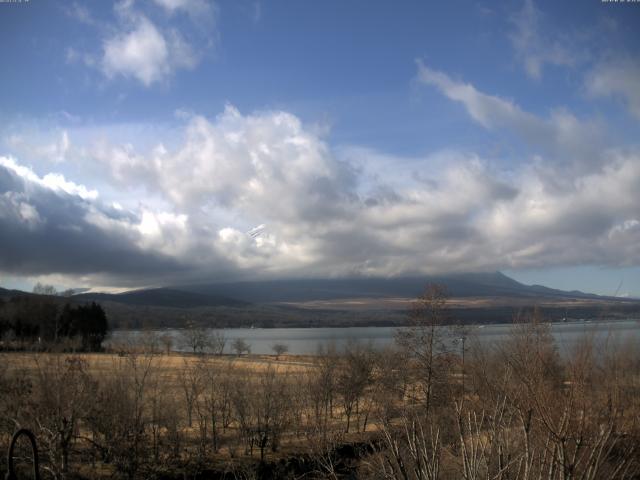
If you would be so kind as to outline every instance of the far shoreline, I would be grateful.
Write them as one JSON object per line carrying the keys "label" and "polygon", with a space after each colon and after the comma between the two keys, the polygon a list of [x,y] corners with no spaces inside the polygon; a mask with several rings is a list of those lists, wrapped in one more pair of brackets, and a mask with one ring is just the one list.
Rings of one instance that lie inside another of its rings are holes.
{"label": "far shoreline", "polygon": [[[198,327],[213,330],[245,330],[249,331],[256,330],[299,329],[341,329],[339,330],[362,328],[410,328],[412,324],[406,323],[397,324],[392,322],[370,323],[360,323],[337,325],[310,325],[301,323],[297,324],[293,323],[285,326],[268,325],[254,326],[209,326],[204,323]],[[613,323],[637,321],[640,322],[640,317],[629,317],[621,318],[617,317],[607,318],[601,318],[594,317],[590,318],[559,320],[552,320],[541,322],[552,325],[571,325],[593,323]],[[494,327],[509,326],[525,323],[514,320],[511,322],[500,321],[496,322],[481,322],[467,323],[453,321],[446,323],[439,324],[438,327],[449,327],[461,325],[478,328],[490,326]],[[152,327],[138,327],[134,328],[120,327],[115,328],[110,332],[155,332],[178,331],[186,330],[189,328],[184,326],[176,327]]]}

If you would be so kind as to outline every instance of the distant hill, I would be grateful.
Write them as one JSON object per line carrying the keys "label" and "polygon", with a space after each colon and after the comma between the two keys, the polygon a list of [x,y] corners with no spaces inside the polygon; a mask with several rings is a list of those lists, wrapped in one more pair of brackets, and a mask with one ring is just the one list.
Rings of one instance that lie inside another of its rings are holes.
{"label": "distant hill", "polygon": [[127,305],[138,306],[151,306],[175,308],[184,308],[207,307],[230,306],[237,307],[246,305],[248,303],[243,301],[216,294],[205,294],[168,288],[157,288],[153,289],[134,290],[118,294],[96,293],[85,293],[72,296],[74,301],[79,301],[114,302]]}
{"label": "distant hill", "polygon": [[[173,288],[202,294],[227,296],[251,303],[254,307],[251,314],[251,324],[277,326],[310,326],[401,325],[406,322],[411,300],[423,293],[426,285],[432,283],[444,285],[452,302],[448,310],[451,318],[470,323],[490,323],[511,322],[517,313],[539,306],[548,320],[610,318],[640,318],[640,300],[602,296],[576,291],[565,291],[537,285],[527,286],[499,272],[486,273],[463,273],[433,276],[391,278],[312,279],[256,281],[186,285]],[[282,314],[266,324],[261,321],[263,315],[257,308],[279,308]]]}
{"label": "distant hill", "polygon": [[490,273],[465,273],[435,276],[390,278],[317,279],[255,281],[178,286],[173,288],[201,294],[228,296],[252,303],[298,302],[352,298],[368,298],[397,297],[414,298],[421,294],[428,283],[444,284],[450,297],[526,297],[531,298],[543,296],[549,298],[606,298],[576,291],[570,292],[535,285],[528,286],[514,280],[500,272]]}
{"label": "distant hill", "polygon": [[34,295],[34,294],[27,292],[22,291],[13,289],[8,289],[0,288],[0,298],[8,299],[13,297]]}
{"label": "distant hill", "polygon": [[[536,306],[543,308],[545,317],[552,321],[587,318],[640,318],[640,300],[601,296],[575,291],[568,292],[537,285],[530,286],[522,284],[499,272],[487,273],[466,273],[435,276],[391,278],[305,279],[235,282],[177,286],[127,291],[119,294],[97,293],[82,293],[67,297],[54,297],[61,302],[82,303],[96,301],[103,305],[114,328],[181,327],[190,322],[211,326],[236,327],[242,326],[279,327],[402,325],[407,321],[407,314],[411,301],[422,293],[427,283],[437,283],[445,286],[452,301],[449,310],[451,317],[463,322],[476,323],[510,322],[517,312]],[[31,296],[36,294],[0,288],[0,297]]]}

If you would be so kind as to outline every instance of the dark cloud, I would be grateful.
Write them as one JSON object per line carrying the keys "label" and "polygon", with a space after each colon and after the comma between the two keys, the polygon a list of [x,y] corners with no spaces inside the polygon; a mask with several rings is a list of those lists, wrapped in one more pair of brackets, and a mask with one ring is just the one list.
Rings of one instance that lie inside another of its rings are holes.
{"label": "dark cloud", "polygon": [[128,224],[134,219],[132,215],[86,201],[75,195],[55,191],[20,177],[6,167],[0,166],[0,220],[2,227],[0,231],[0,270],[11,273],[31,275],[56,273],[77,275],[102,273],[121,276],[144,277],[171,272],[179,272],[187,267],[176,259],[153,251],[144,251],[136,245],[136,235],[123,229],[105,230],[87,220],[87,216],[96,215],[112,221]]}

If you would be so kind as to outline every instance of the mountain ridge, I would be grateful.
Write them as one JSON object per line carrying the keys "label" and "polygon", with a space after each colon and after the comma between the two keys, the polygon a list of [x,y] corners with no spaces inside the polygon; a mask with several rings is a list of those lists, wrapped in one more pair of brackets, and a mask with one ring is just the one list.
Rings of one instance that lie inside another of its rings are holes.
{"label": "mountain ridge", "polygon": [[490,297],[499,296],[530,297],[547,296],[560,298],[603,299],[611,300],[616,297],[607,297],[576,291],[569,292],[538,285],[525,285],[499,272],[489,273],[462,273],[434,276],[379,278],[301,279],[247,281],[174,286],[173,288],[206,295],[213,294],[227,296],[251,303],[274,303],[340,299],[360,297],[378,298],[391,297],[415,298],[421,294],[428,283],[435,283],[443,285],[451,297]]}
{"label": "mountain ridge", "polygon": [[225,296],[212,294],[206,295],[194,292],[172,288],[157,288],[133,290],[116,294],[102,293],[85,293],[73,295],[73,300],[100,301],[109,301],[128,305],[143,306],[154,306],[176,308],[187,308],[228,306],[239,307],[248,304],[246,302]]}
{"label": "mountain ridge", "polygon": [[[539,285],[525,285],[498,271],[497,272],[459,273],[440,275],[384,278],[374,277],[341,278],[331,279],[285,279],[207,283],[131,290],[119,293],[104,293],[96,292],[75,294],[71,298],[73,302],[83,301],[112,302],[133,306],[150,306],[174,308],[221,307],[241,307],[258,304],[279,304],[300,302],[342,300],[352,298],[416,298],[423,292],[426,285],[432,283],[442,284],[451,298],[477,297],[481,298],[504,297],[518,299],[531,299],[533,303],[538,299],[556,299],[560,300],[581,299],[626,302],[637,302],[637,299],[602,296],[574,290],[566,291]],[[0,298],[22,295],[34,295],[31,293],[0,288]]]}

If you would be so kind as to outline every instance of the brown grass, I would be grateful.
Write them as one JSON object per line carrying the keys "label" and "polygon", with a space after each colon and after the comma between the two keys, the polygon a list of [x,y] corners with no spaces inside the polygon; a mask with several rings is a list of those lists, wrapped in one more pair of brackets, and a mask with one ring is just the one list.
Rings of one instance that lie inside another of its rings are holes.
{"label": "brown grass", "polygon": [[[195,355],[184,353],[172,353],[168,355],[164,354],[153,355],[153,361],[156,369],[160,369],[164,373],[178,373],[187,367],[205,359],[213,366],[223,366],[231,362],[239,371],[254,372],[262,372],[271,367],[278,373],[306,373],[315,367],[311,357],[302,355],[281,355],[279,359],[271,355],[245,355],[240,357],[233,355],[214,356],[208,355]],[[87,362],[90,373],[99,374],[106,373],[112,370],[115,365],[127,358],[114,353],[79,353],[17,352],[0,352],[0,363],[4,364],[10,370],[32,370],[36,368],[36,362],[53,356],[72,357],[80,357]]]}

